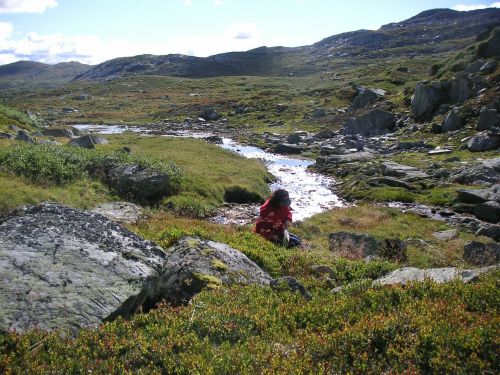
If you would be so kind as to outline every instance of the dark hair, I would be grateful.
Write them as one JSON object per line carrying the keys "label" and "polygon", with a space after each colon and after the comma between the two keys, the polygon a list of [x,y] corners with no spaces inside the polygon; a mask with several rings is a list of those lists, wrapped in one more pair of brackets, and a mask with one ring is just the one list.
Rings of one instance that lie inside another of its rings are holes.
{"label": "dark hair", "polygon": [[290,207],[291,201],[289,197],[289,193],[284,189],[278,189],[272,193],[269,199],[269,203],[272,207],[277,208],[278,208],[285,205]]}

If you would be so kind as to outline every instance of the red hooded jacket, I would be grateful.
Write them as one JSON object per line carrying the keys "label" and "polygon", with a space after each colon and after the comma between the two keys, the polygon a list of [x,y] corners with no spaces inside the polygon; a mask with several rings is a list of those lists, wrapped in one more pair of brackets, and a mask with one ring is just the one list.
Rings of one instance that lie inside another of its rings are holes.
{"label": "red hooded jacket", "polygon": [[292,222],[292,215],[289,207],[285,205],[278,208],[275,208],[270,205],[268,199],[260,208],[260,216],[254,228],[254,232],[258,233],[268,240],[272,240],[280,237],[283,235],[285,228],[284,223],[287,221]]}

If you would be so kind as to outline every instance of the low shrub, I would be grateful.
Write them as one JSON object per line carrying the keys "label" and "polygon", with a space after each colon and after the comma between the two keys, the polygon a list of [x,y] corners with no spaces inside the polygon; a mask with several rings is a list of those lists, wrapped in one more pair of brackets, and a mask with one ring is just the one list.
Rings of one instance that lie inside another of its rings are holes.
{"label": "low shrub", "polygon": [[193,218],[206,218],[215,215],[217,211],[217,204],[209,199],[198,196],[198,195],[186,193],[181,193],[181,194],[167,198],[162,201],[162,205],[176,214],[184,217]]}

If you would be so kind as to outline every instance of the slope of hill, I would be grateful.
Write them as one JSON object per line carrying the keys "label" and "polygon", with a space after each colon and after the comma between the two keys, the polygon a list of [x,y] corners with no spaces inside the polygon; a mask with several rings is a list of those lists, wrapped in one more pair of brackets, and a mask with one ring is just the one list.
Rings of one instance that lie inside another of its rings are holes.
{"label": "slope of hill", "polygon": [[0,66],[0,89],[34,87],[42,87],[46,88],[55,87],[68,82],[73,79],[76,75],[88,70],[91,66],[75,62],[65,62],[52,65],[30,61],[20,61],[13,63]]}
{"label": "slope of hill", "polygon": [[500,9],[493,8],[466,12],[461,12],[448,9],[437,9],[423,12],[405,21],[388,24],[375,31],[369,30],[361,30],[339,34],[322,40],[310,46],[292,48],[282,47],[262,47],[244,52],[230,52],[203,58],[179,55],[167,55],[163,56],[145,55],[113,59],[98,65],[77,76],[76,80],[108,79],[126,75],[145,74],[200,78],[205,77],[240,75],[282,76],[291,74],[304,76],[345,65],[348,57],[348,64],[355,64],[367,59],[424,55],[429,55],[460,50],[472,42],[477,35],[500,24]]}

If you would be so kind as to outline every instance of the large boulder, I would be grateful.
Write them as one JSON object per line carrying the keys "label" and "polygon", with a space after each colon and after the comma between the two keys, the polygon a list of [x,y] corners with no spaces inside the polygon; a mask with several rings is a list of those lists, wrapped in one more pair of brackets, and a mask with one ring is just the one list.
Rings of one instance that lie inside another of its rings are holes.
{"label": "large boulder", "polygon": [[412,267],[403,267],[405,268],[398,269],[374,281],[373,285],[388,285],[401,284],[403,285],[414,282],[419,282],[427,280],[431,280],[437,283],[443,283],[455,280],[460,280],[467,283],[468,282],[475,281],[480,275],[489,271],[493,268],[489,267],[472,270],[463,270],[452,267],[448,268],[420,269]]}
{"label": "large boulder", "polygon": [[379,109],[375,109],[357,118],[350,118],[344,125],[342,132],[344,134],[357,134],[369,136],[385,134],[392,131],[394,129],[396,117],[393,113],[383,111]]}
{"label": "large boulder", "polygon": [[472,96],[473,92],[473,85],[472,81],[465,76],[460,75],[453,78],[450,83],[449,98],[453,104],[462,102],[468,99]]}
{"label": "large boulder", "polygon": [[329,250],[342,257],[350,259],[363,259],[369,257],[380,257],[402,261],[406,260],[406,247],[405,242],[397,239],[385,239],[381,241],[370,235],[361,233],[345,232],[335,232],[329,234]]}
{"label": "large boulder", "polygon": [[166,173],[135,164],[123,165],[115,167],[110,170],[105,178],[107,185],[114,189],[122,197],[131,198],[140,202],[154,202],[173,193],[172,183],[170,175]]}
{"label": "large boulder", "polygon": [[487,131],[484,131],[477,134],[469,140],[467,144],[467,148],[472,152],[482,152],[491,150],[495,150],[500,148],[500,134]]}
{"label": "large boulder", "polygon": [[155,302],[164,299],[174,305],[179,305],[189,301],[193,296],[205,288],[214,289],[235,284],[255,284],[265,286],[269,285],[273,279],[256,264],[242,253],[224,244],[192,237],[186,237],[167,250],[167,260],[162,271],[162,275],[156,283],[156,287],[145,291],[135,302],[137,306],[142,306],[149,301]]}
{"label": "large boulder", "polygon": [[46,203],[36,206],[27,206],[0,220],[0,330],[23,330],[31,328],[68,330],[74,333],[80,328],[97,325],[119,309],[126,309],[127,299],[138,294],[160,275],[166,256],[165,252],[153,243],[142,239],[128,230],[98,214],[73,209],[62,205]]}
{"label": "large boulder", "polygon": [[303,152],[305,150],[300,146],[288,143],[280,143],[274,147],[273,152],[279,154],[299,154]]}
{"label": "large boulder", "polygon": [[106,139],[98,135],[93,134],[89,134],[77,138],[71,139],[69,143],[70,145],[84,148],[92,149],[95,148],[95,145],[100,144],[107,144],[108,142]]}
{"label": "large boulder", "polygon": [[464,246],[464,252],[463,259],[467,262],[479,266],[484,266],[493,265],[497,264],[500,258],[500,243],[484,243],[476,241],[468,241]]}
{"label": "large boulder", "polygon": [[200,117],[208,121],[216,121],[220,119],[220,116],[214,109],[210,108],[211,109],[207,109],[200,114]]}
{"label": "large boulder", "polygon": [[412,111],[415,119],[419,119],[426,118],[430,117],[439,106],[442,100],[441,98],[442,96],[439,84],[430,84],[418,83],[415,89],[414,94],[411,101]]}
{"label": "large boulder", "polygon": [[33,144],[37,142],[35,140],[26,130],[22,129],[18,129],[15,138],[15,140],[19,140],[27,143],[31,143]]}
{"label": "large boulder", "polygon": [[365,108],[385,95],[385,91],[380,89],[372,89],[364,87],[358,87],[358,94],[355,98],[353,102],[351,107],[354,109],[358,109]]}
{"label": "large boulder", "polygon": [[486,130],[490,130],[494,128],[500,128],[500,115],[496,109],[490,109],[483,107],[480,112],[480,118],[477,126],[477,130],[482,131]]}
{"label": "large boulder", "polygon": [[56,137],[65,138],[72,138],[75,136],[72,130],[67,128],[46,128],[41,131],[42,134],[46,136]]}
{"label": "large boulder", "polygon": [[459,171],[452,177],[454,181],[459,183],[466,184],[475,184],[478,182],[495,183],[500,180],[500,157],[498,158],[490,159],[477,164],[471,167],[465,167]]}
{"label": "large boulder", "polygon": [[28,206],[18,210],[0,220],[0,330],[14,330],[21,331],[32,328],[67,331],[74,335],[83,327],[95,326],[104,321],[113,319],[119,316],[127,317],[139,310],[147,311],[161,301],[165,300],[175,305],[187,302],[195,294],[206,288],[215,288],[236,283],[247,284],[270,285],[272,278],[242,253],[223,244],[195,238],[184,238],[167,250],[139,237],[123,227],[99,214],[75,209],[56,204],[45,203],[38,206]]}
{"label": "large boulder", "polygon": [[500,203],[493,201],[487,201],[479,204],[474,207],[474,214],[478,219],[486,221],[492,223],[496,223],[500,222]]}
{"label": "large boulder", "polygon": [[408,181],[417,181],[421,179],[429,178],[429,175],[424,172],[416,167],[399,164],[391,161],[381,163],[381,169],[384,176],[396,177],[403,178]]}
{"label": "large boulder", "polygon": [[487,189],[458,189],[457,194],[456,201],[459,202],[473,204],[479,204],[484,203],[488,201],[495,201],[500,202],[500,184],[496,184]]}
{"label": "large boulder", "polygon": [[458,130],[462,128],[465,124],[457,108],[453,108],[449,113],[445,119],[442,125],[442,131],[444,132],[448,132]]}

